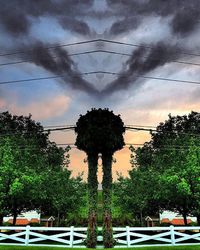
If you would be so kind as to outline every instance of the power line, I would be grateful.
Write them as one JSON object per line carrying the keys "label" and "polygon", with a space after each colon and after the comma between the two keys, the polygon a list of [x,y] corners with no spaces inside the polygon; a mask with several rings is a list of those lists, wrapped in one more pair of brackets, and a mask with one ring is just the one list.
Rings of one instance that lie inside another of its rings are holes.
{"label": "power line", "polygon": [[[42,129],[37,130],[37,128],[33,128],[35,129],[31,131],[26,128],[20,128],[18,132],[18,128],[14,129],[6,129],[2,131],[0,131],[0,136],[2,135],[1,133],[3,133],[3,135],[22,134],[30,133],[33,134],[31,133],[49,132],[56,131],[69,130],[73,130],[75,129],[75,125],[52,125],[44,126],[44,128],[41,124],[42,128]],[[12,133],[8,133],[4,134],[4,132],[10,132]],[[16,132],[17,130],[17,133],[13,133],[11,132]]]}
{"label": "power line", "polygon": [[47,80],[61,78],[64,76],[50,76],[48,77],[44,77],[32,78],[26,79],[16,80],[6,81],[0,82],[0,85],[15,83],[28,82],[43,80]]}
{"label": "power line", "polygon": [[155,126],[151,125],[142,125],[134,124],[132,125],[124,125],[127,127],[137,127],[141,128],[139,127],[146,128],[157,128],[156,124]]}
{"label": "power line", "polygon": [[[5,133],[0,134],[0,138],[1,137],[20,135],[31,134],[31,135],[38,132],[48,132],[65,131],[74,130],[75,128],[75,126],[71,125],[73,126],[58,127],[46,129],[38,131],[23,131],[15,133]],[[155,129],[146,128],[138,127],[125,126],[124,128],[127,130],[145,131],[146,132],[160,132]],[[200,134],[188,133],[175,130],[172,130],[175,131],[177,131],[177,135],[187,135],[196,137],[200,137]],[[168,132],[172,132],[172,131],[168,131]]]}
{"label": "power line", "polygon": [[[187,80],[175,79],[160,77],[149,76],[141,75],[137,75],[136,73],[135,77],[140,78],[148,79],[157,80],[173,82],[186,83],[195,84],[199,85],[200,83],[199,81],[193,81]],[[126,78],[127,77],[126,74],[114,72],[109,72],[103,71],[105,72],[101,72],[105,74],[116,75],[121,76]],[[87,73],[89,74],[93,73],[91,72],[92,73]],[[93,72],[96,73],[98,72]]]}
{"label": "power line", "polygon": [[73,126],[69,127],[71,126],[67,127],[54,128],[50,129],[52,128],[44,130],[45,131],[51,131],[49,132],[56,131],[69,130],[73,130],[76,128]]}
{"label": "power line", "polygon": [[[64,124],[66,125],[52,125],[42,126],[42,130],[39,130],[39,132],[57,131],[62,130],[66,130],[75,129],[76,127],[76,125],[68,125]],[[124,128],[128,130],[132,130],[153,131],[158,132],[160,131],[155,128],[157,128],[156,126],[148,125],[140,125],[136,124],[138,125],[125,125]],[[184,132],[180,131],[176,128],[172,128],[167,132],[177,131],[178,133],[182,133]],[[20,129],[22,133],[24,129],[25,131],[25,132],[31,132],[31,131],[26,131],[27,129],[28,128],[20,128]],[[15,132],[18,128],[14,129],[10,129],[5,131],[11,132],[13,131]],[[38,132],[37,130],[33,130],[32,132],[36,132],[36,133]],[[193,130],[187,130],[193,132],[195,131]],[[191,135],[195,135],[197,134],[193,134]],[[151,129],[152,128],[154,129]]]}
{"label": "power line", "polygon": [[0,137],[14,136],[19,135],[26,135],[28,134],[33,135],[35,132],[35,134],[43,132],[45,133],[46,132],[63,131],[63,130],[65,131],[70,130],[74,130],[75,127],[72,127],[71,126],[67,127],[53,128],[46,129],[35,131],[23,131],[7,133],[1,133],[0,131]]}
{"label": "power line", "polygon": [[[123,127],[128,128],[138,128],[136,129],[145,128],[149,128],[150,131],[152,129],[150,128],[157,129],[158,126],[160,126],[160,125],[156,126],[158,125],[146,125],[134,124],[129,125],[131,124],[127,124]],[[43,128],[56,128],[65,127],[69,128],[67,127],[71,127],[75,128],[76,126],[77,125],[62,124],[63,125],[57,124],[59,125],[51,125],[43,126]],[[171,128],[171,130],[176,131],[180,132],[179,131],[178,129],[174,127],[175,128]],[[194,130],[186,130],[189,132],[194,132]],[[169,132],[171,132],[170,130]],[[199,128],[200,130],[200,127]]]}
{"label": "power line", "polygon": [[156,132],[158,130],[154,129],[144,128],[140,127],[136,127],[126,126],[125,129],[128,130],[132,130],[145,131],[149,132],[154,131]]}
{"label": "power line", "polygon": [[[91,40],[83,41],[71,43],[57,45],[51,46],[44,46],[43,49],[48,49],[46,50],[59,48],[63,47],[67,47],[76,45],[80,45],[85,44],[97,42],[100,40],[98,39],[93,39]],[[0,56],[7,56],[12,55],[21,54],[29,52],[34,51],[34,49],[28,49],[26,50],[21,50],[8,52],[0,54]]]}
{"label": "power line", "polygon": [[[28,146],[22,145],[11,145],[11,149],[18,150],[22,150],[39,151],[44,151],[49,149],[47,148],[41,148],[35,145],[34,146],[26,145]],[[161,146],[158,148],[155,149],[158,150],[169,150],[184,151],[188,151],[190,148],[190,146],[186,146],[176,145],[167,146],[163,145],[165,146]],[[69,146],[71,150],[72,149],[78,149],[78,147],[73,143],[56,143],[55,142],[56,146],[63,148],[61,147],[65,147],[65,148]],[[139,148],[139,147],[144,145],[145,144],[137,143],[127,143],[122,147],[125,148],[130,148],[130,146],[135,146],[133,147]],[[194,146],[200,147],[200,145],[196,145]]]}
{"label": "power line", "polygon": [[[62,78],[66,77],[64,76],[66,75],[57,75],[53,76],[41,77],[34,78],[22,79],[18,80],[4,81],[0,82],[0,85],[15,83],[28,82],[34,81],[47,80]],[[104,72],[102,71],[94,71],[96,72],[91,72],[77,73],[71,74],[75,76],[88,75],[102,73]]]}
{"label": "power line", "polygon": [[[89,54],[98,53],[105,53],[119,55],[127,56],[131,56],[130,54],[122,53],[113,51],[103,50],[94,50],[90,51],[80,52],[76,53],[68,54],[68,56],[76,56]],[[20,60],[22,61],[9,62],[1,63],[0,66],[4,66],[13,65],[25,63],[30,62],[31,62],[35,63],[31,60]],[[52,58],[57,58],[57,56],[52,56]],[[200,67],[200,64],[199,65]]]}
{"label": "power line", "polygon": [[[75,53],[69,54],[67,55],[72,57],[75,56],[84,55],[96,53],[104,53],[118,55],[126,56],[130,57],[133,55],[131,54],[118,52],[114,51],[104,50],[91,50],[93,51],[88,51]],[[0,66],[7,66],[19,64],[26,63],[35,63],[31,60],[21,60],[19,61],[9,62],[1,63]],[[174,62],[175,63],[189,65],[196,66],[200,66],[200,63],[188,62],[176,60],[170,60],[170,62]],[[151,58],[152,61],[160,61],[160,58]],[[52,58],[57,58],[57,56],[52,56]],[[147,58],[149,57],[142,56],[142,58]],[[163,60],[163,62],[168,62],[167,60]]]}
{"label": "power line", "polygon": [[[132,43],[129,43],[117,41],[106,39],[94,39],[90,40],[71,43],[56,45],[42,47],[45,49],[54,49],[62,47],[67,47],[77,45],[92,43],[98,42],[109,43],[121,45],[125,45],[133,47],[137,47],[151,49],[155,48],[155,46],[143,45],[136,44]],[[30,51],[32,51],[35,49],[29,49],[25,50],[21,50],[8,52],[0,54],[0,56],[7,56],[11,55],[20,54],[26,53]],[[177,48],[178,52],[181,51],[182,54],[186,55],[195,56],[199,57],[200,56],[199,52],[198,54],[189,52],[190,51],[185,51],[182,49]]]}
{"label": "power line", "polygon": [[50,128],[54,128],[65,127],[75,127],[75,125],[46,125],[48,126],[43,126],[44,129]]}
{"label": "power line", "polygon": [[[149,128],[133,127],[129,126],[128,128],[128,126],[124,128],[127,130],[134,130],[138,131],[153,132],[161,132],[158,130]],[[171,130],[167,131],[165,131],[170,133],[173,132],[177,132],[177,135],[187,135],[196,137],[200,137],[200,134],[189,133],[180,131],[173,129],[170,131]],[[194,132],[193,130],[192,132]]]}
{"label": "power line", "polygon": [[[99,39],[100,42],[112,43],[113,44],[125,45],[133,47],[137,47],[151,49],[155,49],[155,46],[143,45],[136,44],[123,42],[110,40],[106,39]],[[181,51],[181,54],[193,56],[195,56],[199,57],[200,56],[199,52],[198,54],[189,52],[190,51],[185,51],[182,49],[177,48],[178,52]]]}
{"label": "power line", "polygon": [[[157,77],[141,75],[135,75],[136,78],[140,78],[147,79],[164,81],[182,83],[186,83],[191,84],[200,85],[200,82],[198,81],[183,80],[179,79],[174,79],[161,77]],[[15,83],[36,81],[43,80],[47,80],[54,79],[63,78],[66,76],[64,75],[57,75],[53,76],[43,77],[34,78],[22,79],[18,80],[4,81],[0,82],[0,85]],[[127,76],[124,74],[116,73],[116,72],[98,71],[91,71],[93,72],[76,73],[72,74],[75,76],[86,75],[101,74],[116,75],[121,76],[126,78]]]}
{"label": "power line", "polygon": [[157,80],[166,81],[177,82],[182,83],[180,82],[185,83],[187,83],[199,85],[200,83],[199,81],[192,81],[186,80],[174,79],[159,77],[146,76],[142,76],[138,75],[139,78],[150,79]]}

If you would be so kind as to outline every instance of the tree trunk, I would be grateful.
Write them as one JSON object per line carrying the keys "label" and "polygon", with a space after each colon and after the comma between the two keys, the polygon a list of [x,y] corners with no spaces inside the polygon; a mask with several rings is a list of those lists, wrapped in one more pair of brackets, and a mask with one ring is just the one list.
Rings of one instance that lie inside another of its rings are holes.
{"label": "tree trunk", "polygon": [[112,248],[113,246],[114,240],[113,242],[112,222],[112,214],[111,210],[112,200],[112,153],[111,153],[107,152],[102,154],[103,174],[103,179],[102,183],[103,191],[103,204],[104,208],[103,227],[103,237],[104,247],[107,248]]}
{"label": "tree trunk", "polygon": [[17,225],[16,224],[17,218],[17,214],[18,216],[17,210],[14,210],[13,213],[13,226]]}
{"label": "tree trunk", "polygon": [[98,153],[91,153],[89,154],[88,155],[88,187],[89,205],[88,224],[87,248],[95,248],[97,243],[97,199],[98,195],[97,191],[98,187],[97,170],[98,158]]}
{"label": "tree trunk", "polygon": [[187,220],[187,214],[185,213],[183,215],[185,227],[186,226],[188,225]]}
{"label": "tree trunk", "polygon": [[3,217],[4,217],[1,213],[0,216],[0,226],[4,225],[3,224]]}
{"label": "tree trunk", "polygon": [[59,228],[60,224],[60,214],[58,210],[57,215],[57,225]]}
{"label": "tree trunk", "polygon": [[200,225],[200,214],[198,214],[197,217],[197,223],[199,227]]}
{"label": "tree trunk", "polygon": [[141,228],[143,225],[143,217],[142,210],[140,210],[140,222]]}

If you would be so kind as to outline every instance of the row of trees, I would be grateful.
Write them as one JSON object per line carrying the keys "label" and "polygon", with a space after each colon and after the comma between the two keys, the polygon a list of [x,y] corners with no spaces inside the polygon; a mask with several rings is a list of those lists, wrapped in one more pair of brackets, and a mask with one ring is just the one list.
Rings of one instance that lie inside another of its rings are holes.
{"label": "row of trees", "polygon": [[187,116],[178,116],[174,117],[170,115],[168,120],[158,126],[155,131],[151,131],[151,141],[147,143],[142,147],[137,149],[130,147],[131,151],[131,159],[132,169],[129,173],[129,178],[124,178],[120,175],[118,181],[114,184],[115,204],[119,206],[122,211],[132,213],[142,224],[145,216],[154,214],[167,209],[181,214],[184,219],[185,225],[187,225],[187,216],[192,215],[197,217],[198,224],[200,225],[200,113],[192,112]]}
{"label": "row of trees", "polygon": [[22,212],[33,210],[37,210],[47,215],[52,215],[56,217],[58,225],[69,214],[73,211],[73,213],[79,210],[83,202],[83,198],[86,194],[86,188],[81,176],[74,178],[71,177],[71,172],[67,169],[69,162],[68,155],[69,147],[66,149],[58,148],[55,143],[50,142],[49,137],[49,132],[44,130],[42,126],[31,119],[31,116],[26,117],[22,116],[12,116],[9,112],[0,113],[0,225],[2,224],[4,216],[13,215],[13,224],[15,224],[17,216]]}

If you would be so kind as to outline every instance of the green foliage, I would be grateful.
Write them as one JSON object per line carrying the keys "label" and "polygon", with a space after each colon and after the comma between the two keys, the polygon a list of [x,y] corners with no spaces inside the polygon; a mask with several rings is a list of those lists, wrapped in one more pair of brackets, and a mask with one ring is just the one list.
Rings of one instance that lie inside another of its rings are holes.
{"label": "green foliage", "polygon": [[7,222],[3,222],[2,225],[3,226],[12,226],[12,223]]}
{"label": "green foliage", "polygon": [[[185,223],[187,223],[186,216],[192,214],[198,217],[200,213],[199,199],[198,199],[200,190],[199,188],[200,166],[200,157],[199,159],[200,148],[199,144],[198,137],[180,133],[180,135],[175,136],[171,144],[175,145],[177,142],[179,145],[179,147],[174,147],[170,150],[168,154],[162,154],[163,150],[159,148],[154,155],[155,162],[155,166],[159,171],[159,177],[158,181],[160,186],[159,191],[157,194],[157,198],[163,201],[160,208],[173,210],[179,212],[184,217]],[[180,125],[180,117],[179,119],[179,127]],[[156,135],[157,140],[159,135]],[[165,145],[166,141],[162,143]]]}
{"label": "green foliage", "polygon": [[79,209],[83,204],[83,198],[86,192],[85,184],[82,182],[82,178],[83,177],[79,176],[75,178],[71,178],[71,172],[66,169],[62,169],[59,171],[55,171],[51,170],[50,176],[48,173],[43,176],[44,177],[41,189],[44,190],[43,194],[42,201],[40,201],[41,209],[43,213],[48,215],[52,215],[57,218],[57,225],[60,226],[61,222],[66,220],[66,225],[68,216],[72,213],[74,214],[78,213]]}
{"label": "green foliage", "polygon": [[127,225],[133,226],[136,222],[140,221],[140,226],[144,226],[144,218],[149,215],[154,215],[158,214],[158,205],[153,196],[152,195],[153,191],[156,190],[155,177],[151,170],[145,171],[139,168],[135,169],[129,172],[129,178],[125,178],[119,175],[117,180],[114,184],[114,195],[116,196],[115,203],[121,210],[121,213],[124,214],[128,213],[129,217],[125,221],[129,224]]}
{"label": "green foliage", "polygon": [[[115,194],[117,197],[116,203],[122,210],[132,212],[137,217],[143,218],[147,215],[152,215],[153,210],[158,209],[161,211],[165,209],[174,211],[180,213],[184,218],[186,224],[187,222],[186,217],[191,214],[198,217],[197,218],[200,225],[200,146],[199,142],[200,130],[200,113],[192,112],[187,116],[179,116],[173,117],[169,114],[169,119],[157,127],[156,132],[151,133],[152,138],[150,142],[144,144],[144,146],[136,150],[130,146],[131,154],[131,161],[132,169],[129,173],[129,178],[119,177],[118,182],[114,186]],[[148,209],[153,207],[152,211]]]}
{"label": "green foliage", "polygon": [[16,216],[23,211],[29,210],[33,209],[33,201],[38,199],[38,192],[35,187],[39,186],[41,181],[40,175],[38,175],[38,171],[34,169],[30,161],[31,156],[31,152],[27,151],[21,152],[17,144],[16,140],[11,140],[11,138],[2,138],[0,146],[0,177],[1,181],[0,190],[1,201],[0,206],[0,212],[1,216],[9,215],[10,214]]}
{"label": "green foliage", "polygon": [[82,181],[82,177],[71,178],[71,173],[67,168],[69,161],[69,146],[67,149],[66,158],[64,155],[65,151],[61,148],[58,148],[55,143],[50,142],[48,138],[49,134],[43,130],[42,126],[31,119],[31,116],[26,117],[22,116],[13,116],[7,112],[0,113],[0,132],[1,136],[0,147],[0,223],[1,225],[3,216],[10,215],[14,215],[14,224],[19,213],[35,209],[57,217],[63,217],[72,211],[76,212],[82,204],[82,197],[85,192],[85,185]]}
{"label": "green foliage", "polygon": [[113,190],[112,199],[112,225],[116,227],[123,226],[133,226],[134,222],[134,215],[131,213],[127,211],[125,212],[123,211],[121,205],[119,203],[118,198],[118,194],[115,194],[116,189],[117,191],[116,184],[115,182],[113,185],[114,186]]}

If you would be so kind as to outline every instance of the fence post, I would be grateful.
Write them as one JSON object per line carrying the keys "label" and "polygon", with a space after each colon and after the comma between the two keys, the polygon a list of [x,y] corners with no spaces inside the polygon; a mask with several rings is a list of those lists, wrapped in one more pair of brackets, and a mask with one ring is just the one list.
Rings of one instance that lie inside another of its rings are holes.
{"label": "fence post", "polygon": [[74,226],[71,226],[70,229],[70,247],[73,247],[74,233]]}
{"label": "fence post", "polygon": [[170,227],[171,243],[173,245],[175,245],[175,236],[174,227],[172,224]]}
{"label": "fence post", "polygon": [[130,230],[129,226],[126,226],[127,240],[127,246],[130,247]]}
{"label": "fence post", "polygon": [[30,225],[26,226],[25,239],[25,244],[27,247],[29,243],[30,231],[30,226],[28,226]]}

